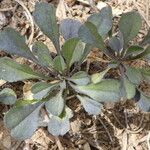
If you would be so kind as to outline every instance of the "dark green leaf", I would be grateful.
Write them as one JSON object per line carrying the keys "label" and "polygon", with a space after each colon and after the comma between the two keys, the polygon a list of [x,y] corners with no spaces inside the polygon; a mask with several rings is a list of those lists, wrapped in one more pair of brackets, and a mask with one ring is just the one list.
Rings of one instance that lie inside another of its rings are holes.
{"label": "dark green leaf", "polygon": [[62,72],[66,69],[66,64],[62,56],[56,56],[53,61],[55,71],[56,70]]}
{"label": "dark green leaf", "polygon": [[134,56],[130,56],[126,59],[128,60],[132,60],[139,59],[145,57],[147,59],[149,59],[150,57],[150,46],[148,46],[145,50],[138,54]]}
{"label": "dark green leaf", "polygon": [[44,105],[41,103],[37,103],[33,105],[29,105],[21,107],[14,107],[12,108],[5,114],[4,121],[6,125],[10,130],[11,128],[11,136],[18,139],[23,140],[30,138],[32,135],[36,130],[38,126],[38,120],[39,112],[41,108]]}
{"label": "dark green leaf", "polygon": [[40,74],[35,72],[30,68],[26,65],[21,65],[15,62],[12,59],[5,57],[1,58],[0,59],[0,79],[1,79],[11,82],[19,81],[29,79],[37,79],[44,78],[48,79],[47,78]]}
{"label": "dark green leaf", "polygon": [[63,112],[65,104],[64,99],[62,95],[62,92],[64,91],[61,90],[57,93],[58,94],[45,103],[46,110],[51,114],[55,116],[58,116]]}
{"label": "dark green leaf", "polygon": [[84,52],[84,46],[82,42],[77,38],[72,38],[65,42],[64,46],[62,48],[62,54],[66,61],[67,66],[70,67],[71,67],[71,65],[75,62],[79,61],[81,59]]}
{"label": "dark green leaf", "polygon": [[40,42],[36,42],[36,44],[35,42],[32,48],[33,53],[36,57],[37,58],[40,65],[48,67],[49,66],[53,66],[53,60],[51,56],[48,48],[44,43]]}
{"label": "dark green leaf", "polygon": [[109,40],[108,44],[111,49],[117,52],[119,52],[123,50],[123,40],[121,38],[117,37],[113,37]]}
{"label": "dark green leaf", "polygon": [[57,85],[58,84],[53,84],[42,82],[38,82],[36,83],[32,86],[31,91],[33,94],[33,98],[36,99],[41,99],[47,96],[50,91],[54,89]]}
{"label": "dark green leaf", "polygon": [[142,21],[140,15],[136,12],[130,12],[123,14],[121,17],[119,24],[119,28],[123,35],[124,43],[126,47],[126,44],[128,44],[128,42],[134,38],[138,33],[141,27]]}
{"label": "dark green leaf", "polygon": [[133,45],[135,46],[130,46],[127,50],[127,55],[136,55],[140,53],[144,50],[143,48],[137,45]]}
{"label": "dark green leaf", "polygon": [[104,80],[96,84],[90,84],[83,86],[76,86],[71,84],[72,87],[79,93],[84,94],[99,102],[106,101],[115,101],[120,99],[120,92],[119,87],[120,89],[120,85],[119,81],[115,80],[111,80],[107,79],[109,80]]}
{"label": "dark green leaf", "polygon": [[67,40],[71,38],[78,37],[78,31],[82,24],[78,21],[77,20],[69,19],[65,19],[61,21],[60,26],[60,31],[63,36],[65,40]]}
{"label": "dark green leaf", "polygon": [[100,114],[101,110],[102,106],[103,108],[102,104],[98,103],[100,102],[95,101],[92,99],[85,96],[83,96],[77,95],[78,100],[79,99],[85,110],[85,111],[89,113],[89,115],[96,115]]}
{"label": "dark green leaf", "polygon": [[112,26],[112,11],[111,7],[104,7],[100,12],[92,15],[88,18],[88,21],[93,23],[97,28],[99,34],[100,34],[104,39],[110,30],[111,30]]}
{"label": "dark green leaf", "polygon": [[87,85],[90,81],[90,77],[87,73],[83,71],[80,71],[76,73],[70,78],[68,79],[78,85]]}
{"label": "dark green leaf", "polygon": [[11,105],[15,103],[17,98],[16,94],[15,93],[12,89],[6,88],[1,91],[0,92],[0,102],[7,105]]}
{"label": "dark green leaf", "polygon": [[17,55],[32,60],[36,62],[36,59],[32,53],[29,48],[25,43],[25,38],[21,36],[18,32],[11,28],[8,28],[4,29],[4,30],[0,32],[0,50],[2,50],[8,53]]}
{"label": "dark green leaf", "polygon": [[99,34],[95,25],[90,22],[86,22],[85,24],[80,27],[79,32],[80,33],[78,33],[81,40],[86,43],[93,45],[93,46],[102,49],[100,50],[105,50],[105,46],[104,42],[102,38]]}
{"label": "dark green leaf", "polygon": [[70,129],[69,119],[73,116],[72,113],[72,111],[68,108],[66,108],[65,111],[61,117],[53,116],[51,118],[48,124],[48,130],[52,135],[57,136],[62,135],[62,136],[67,133]]}
{"label": "dark green leaf", "polygon": [[44,2],[39,2],[41,3],[36,3],[35,8],[35,10],[33,14],[35,21],[40,28],[43,33],[51,39],[58,53],[60,53],[59,36],[59,29],[57,23],[55,14],[56,12],[55,7],[51,4]]}

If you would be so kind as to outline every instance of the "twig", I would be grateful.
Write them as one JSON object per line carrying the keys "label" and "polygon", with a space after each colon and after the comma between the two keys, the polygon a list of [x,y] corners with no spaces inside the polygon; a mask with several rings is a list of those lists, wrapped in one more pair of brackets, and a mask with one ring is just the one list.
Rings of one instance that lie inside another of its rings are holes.
{"label": "twig", "polygon": [[129,125],[128,124],[128,120],[127,111],[128,110],[124,109],[124,113],[125,117],[126,128],[128,129]]}
{"label": "twig", "polygon": [[123,145],[122,150],[127,150],[128,140],[128,135],[126,131],[126,129],[123,134],[122,145]]}
{"label": "twig", "polygon": [[127,130],[129,133],[136,134],[140,132],[144,129],[144,128],[145,127],[141,128],[143,124],[144,116],[144,114],[142,114],[142,117],[139,124],[137,128],[133,130],[129,129],[131,130],[127,129]]}
{"label": "twig", "polygon": [[113,140],[110,133],[109,132],[107,128],[103,122],[100,117],[98,119],[104,128],[106,132],[107,133],[109,138],[112,143],[113,143]]}
{"label": "twig", "polygon": [[88,59],[87,62],[86,69],[87,74],[88,73],[90,68],[91,60]]}
{"label": "twig", "polygon": [[124,129],[125,129],[125,127],[119,120],[116,115],[112,112],[112,114],[120,126]]}
{"label": "twig", "polygon": [[147,142],[148,150],[150,150],[150,130],[147,137]]}
{"label": "twig", "polygon": [[75,95],[72,95],[68,97],[67,96],[66,100],[69,100],[76,97]]}
{"label": "twig", "polygon": [[27,16],[28,16],[27,19],[29,18],[30,19],[31,27],[31,33],[28,39],[27,43],[30,45],[32,42],[34,35],[34,22],[31,14],[28,9],[21,0],[14,0],[20,5],[21,5],[26,12]]}
{"label": "twig", "polygon": [[59,137],[55,137],[55,140],[59,150],[64,150],[64,148],[61,143]]}
{"label": "twig", "polygon": [[83,0],[77,0],[77,1],[87,5],[89,5],[91,4],[87,1]]}
{"label": "twig", "polygon": [[0,9],[0,12],[10,11],[14,9],[15,8],[11,7],[9,8],[4,8]]}

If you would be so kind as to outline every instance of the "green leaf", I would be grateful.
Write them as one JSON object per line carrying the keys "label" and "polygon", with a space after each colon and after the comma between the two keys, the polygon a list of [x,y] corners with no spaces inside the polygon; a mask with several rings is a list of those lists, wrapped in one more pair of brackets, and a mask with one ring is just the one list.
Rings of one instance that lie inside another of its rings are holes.
{"label": "green leaf", "polygon": [[131,56],[127,57],[126,61],[127,60],[131,60],[140,59],[144,57],[144,58],[149,59],[150,57],[150,46],[147,47],[147,48],[140,53],[134,56]]}
{"label": "green leaf", "polygon": [[127,99],[131,99],[135,96],[136,92],[136,88],[135,84],[131,83],[127,78],[124,78],[124,85],[125,91],[126,95],[125,93]]}
{"label": "green leaf", "polygon": [[86,84],[90,83],[90,77],[87,73],[83,71],[80,71],[76,73],[70,78],[69,77],[69,81],[71,81],[78,85],[88,85]]}
{"label": "green leaf", "polygon": [[106,102],[111,101],[116,101],[120,99],[120,92],[119,87],[120,89],[120,85],[119,81],[115,80],[107,79],[109,80],[104,80],[99,83],[95,84],[91,84],[83,86],[76,86],[71,84],[72,88],[73,88],[79,93],[84,94],[99,102],[106,101]]}
{"label": "green leaf", "polygon": [[150,60],[150,46],[148,46],[143,53],[143,55],[142,56],[147,59]]}
{"label": "green leaf", "polygon": [[38,103],[40,101],[36,99],[35,101],[35,99],[31,100],[32,99],[28,100],[30,99],[25,100],[23,99],[24,100],[21,99],[19,100],[15,103],[15,107],[23,107],[28,105],[32,105]]}
{"label": "green leaf", "polygon": [[102,8],[100,12],[92,15],[88,18],[88,21],[93,23],[97,28],[99,34],[100,34],[104,39],[110,30],[111,30],[112,26],[112,11],[111,7],[106,7]]}
{"label": "green leaf", "polygon": [[29,105],[21,107],[14,107],[12,108],[5,114],[4,121],[7,127],[11,130],[11,136],[17,139],[24,140],[30,138],[32,135],[36,130],[38,126],[38,120],[39,112],[41,108],[43,105],[43,103],[37,103],[33,105]]}
{"label": "green leaf", "polygon": [[62,56],[56,56],[53,61],[55,71],[56,70],[62,72],[66,69],[66,64]]}
{"label": "green leaf", "polygon": [[141,27],[142,21],[140,15],[136,12],[128,12],[124,14],[121,17],[119,24],[119,28],[123,35],[124,42],[125,46],[127,45],[129,41],[133,39],[138,33]]}
{"label": "green leaf", "polygon": [[79,21],[71,19],[65,19],[61,21],[60,25],[60,29],[59,29],[61,33],[65,40],[67,40],[71,38],[78,37],[78,33],[79,29],[81,26],[82,25]]}
{"label": "green leaf", "polygon": [[73,39],[68,39],[70,40],[66,41],[62,48],[62,54],[66,61],[67,66],[70,67],[71,67],[71,66],[74,62],[78,62],[81,58],[83,53],[84,53],[84,46],[82,42],[77,38],[71,38]]}
{"label": "green leaf", "polygon": [[130,46],[127,50],[127,55],[132,55],[133,53],[133,55],[141,53],[144,49],[141,47],[137,45],[133,45],[135,46]]}
{"label": "green leaf", "polygon": [[6,88],[1,91],[0,92],[0,102],[7,105],[11,105],[15,103],[17,98],[16,94],[15,93],[12,89]]}
{"label": "green leaf", "polygon": [[89,44],[86,44],[84,50],[83,54],[79,62],[81,62],[82,63],[86,58],[90,52],[92,50],[93,46]]}
{"label": "green leaf", "polygon": [[95,101],[92,99],[88,97],[84,96],[77,95],[77,97],[80,101],[84,108],[86,112],[88,112],[89,115],[96,115],[100,114],[101,110],[101,109],[103,106],[103,105],[96,101]]}
{"label": "green leaf", "polygon": [[12,59],[5,57],[1,58],[0,59],[0,79],[7,80],[5,81],[13,82],[29,79],[38,79],[43,78],[47,79],[47,77],[45,77],[42,75],[33,71],[33,70],[26,65],[21,65],[15,62]]}
{"label": "green leaf", "polygon": [[5,28],[4,30],[0,32],[0,49],[8,53],[17,55],[23,57],[24,57],[31,60],[36,62],[36,58],[35,57],[32,53],[29,48],[25,43],[25,38],[21,36],[18,32],[11,28]]}
{"label": "green leaf", "polygon": [[65,111],[61,117],[54,116],[53,115],[49,121],[48,126],[48,130],[52,135],[57,136],[62,135],[62,136],[67,133],[70,129],[70,126],[69,119],[72,118],[73,114],[72,116],[72,111],[68,108],[66,108]]}
{"label": "green leaf", "polygon": [[141,97],[139,101],[137,103],[138,107],[142,110],[146,112],[149,112],[150,110],[150,97],[147,96],[142,93],[141,92]]}
{"label": "green leaf", "polygon": [[39,2],[41,3],[36,3],[35,8],[35,10],[33,14],[34,18],[35,21],[40,28],[43,33],[51,39],[58,53],[60,53],[59,35],[59,29],[57,23],[55,13],[56,15],[56,10],[54,6],[51,4],[44,2]]}
{"label": "green leaf", "polygon": [[144,46],[148,44],[150,44],[150,28],[147,34],[144,38],[142,42],[141,41],[142,46]]}
{"label": "green leaf", "polygon": [[111,69],[109,68],[108,68],[103,71],[99,73],[96,73],[91,76],[91,79],[92,83],[96,84],[97,83],[101,82],[101,81],[106,73]]}
{"label": "green leaf", "polygon": [[51,66],[53,66],[53,60],[51,56],[48,48],[44,43],[40,42],[36,42],[36,44],[35,42],[32,48],[32,51],[33,53],[36,57],[37,58],[40,65],[48,67]]}
{"label": "green leaf", "polygon": [[58,94],[45,103],[46,110],[51,114],[55,116],[58,116],[63,112],[65,104],[64,99],[62,95],[63,91],[61,90],[57,93]]}
{"label": "green leaf", "polygon": [[132,67],[126,66],[126,74],[130,82],[135,83],[133,84],[139,85],[143,78],[140,70]]}
{"label": "green leaf", "polygon": [[33,98],[36,99],[41,99],[47,96],[50,91],[57,87],[57,84],[54,84],[42,82],[38,82],[36,83],[32,86],[31,91],[33,94]]}
{"label": "green leaf", "polygon": [[150,82],[150,69],[148,68],[143,68],[142,70],[141,68],[141,73],[143,77],[143,80],[145,80],[149,82]]}
{"label": "green leaf", "polygon": [[85,24],[80,27],[79,31],[78,35],[79,33],[79,38],[84,42],[90,44],[95,47],[102,49],[100,50],[104,50],[106,49],[105,46],[104,42],[102,38],[99,34],[95,25],[90,22],[85,22]]}

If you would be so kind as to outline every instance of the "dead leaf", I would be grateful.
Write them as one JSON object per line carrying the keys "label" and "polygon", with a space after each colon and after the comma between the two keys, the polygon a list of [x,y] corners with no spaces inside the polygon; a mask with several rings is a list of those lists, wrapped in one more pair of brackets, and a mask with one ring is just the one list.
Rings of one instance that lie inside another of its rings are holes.
{"label": "dead leaf", "polygon": [[0,80],[0,86],[4,85],[6,82],[5,80]]}

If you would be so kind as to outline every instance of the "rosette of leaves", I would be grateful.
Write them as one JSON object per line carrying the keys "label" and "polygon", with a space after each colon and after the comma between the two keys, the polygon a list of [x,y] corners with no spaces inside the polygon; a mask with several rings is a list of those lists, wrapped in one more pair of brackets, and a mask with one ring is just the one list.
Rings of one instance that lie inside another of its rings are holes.
{"label": "rosette of leaves", "polygon": [[79,36],[82,41],[100,49],[111,61],[110,65],[114,63],[120,72],[120,80],[121,84],[120,91],[122,98],[132,99],[136,100],[138,105],[142,110],[146,111],[150,111],[150,97],[144,94],[139,88],[139,86],[143,80],[150,82],[150,68],[137,68],[129,66],[130,61],[134,61],[137,59],[145,59],[149,61],[150,57],[150,30],[142,41],[138,44],[132,46],[131,42],[138,34],[142,24],[142,20],[139,14],[135,11],[129,12],[122,14],[119,22],[117,32],[113,33],[112,18],[112,11],[110,7],[104,7],[101,11],[90,16],[84,24],[80,27],[79,32]]}
{"label": "rosette of leaves", "polygon": [[[12,28],[6,28],[0,32],[0,49],[10,54],[23,57],[40,66],[45,73],[39,71],[35,71],[27,65],[17,63],[17,62],[7,57],[0,58],[0,79],[10,82],[14,82],[32,79],[36,79],[31,89],[33,96],[33,100],[23,99],[18,100],[5,115],[4,120],[5,124],[11,131],[11,135],[16,138],[24,140],[25,139],[30,138],[39,126],[48,126],[48,131],[55,136],[63,135],[70,130],[69,120],[73,115],[72,111],[67,106],[67,96],[73,93],[80,101],[85,110],[91,115],[92,114],[96,115],[100,113],[102,105],[101,102],[108,101],[115,101],[120,99],[120,82],[115,79],[102,79],[105,74],[110,68],[92,76],[88,75],[88,73],[80,70],[82,62],[83,62],[93,46],[90,42],[86,44],[79,39],[78,36],[83,25],[78,21],[70,19],[66,19],[61,22],[59,26],[58,26],[55,14],[55,10],[54,6],[44,2],[41,2],[36,4],[33,16],[36,24],[41,30],[52,42],[57,52],[56,56],[52,57],[49,48],[43,43],[38,41],[33,44],[31,50],[25,42],[25,38]],[[102,39],[97,32],[96,27],[92,24],[88,24],[94,26],[94,30],[89,31],[85,33],[87,36],[92,32],[94,36],[90,37],[94,42],[95,36],[98,36],[97,42]],[[60,46],[60,35],[62,35],[65,40],[64,44]],[[48,120],[43,120],[43,114],[47,116]],[[104,36],[108,29],[102,32]],[[1,93],[3,96],[3,92],[12,92],[8,91],[2,91]],[[3,97],[1,101],[6,101]],[[101,18],[103,23],[106,21]],[[105,28],[103,24],[101,28]],[[105,11],[110,11],[109,9]],[[107,12],[111,14],[111,12]],[[111,28],[111,24],[109,28]]]}

